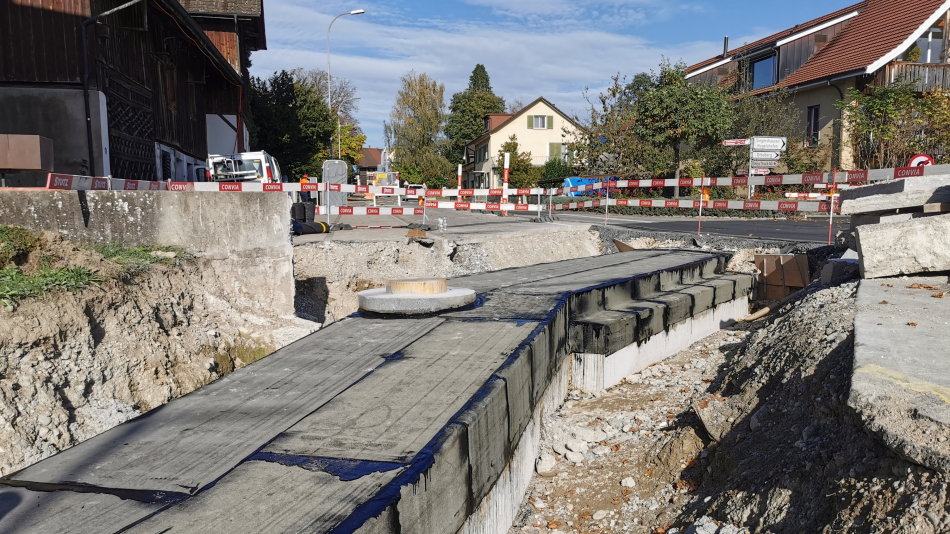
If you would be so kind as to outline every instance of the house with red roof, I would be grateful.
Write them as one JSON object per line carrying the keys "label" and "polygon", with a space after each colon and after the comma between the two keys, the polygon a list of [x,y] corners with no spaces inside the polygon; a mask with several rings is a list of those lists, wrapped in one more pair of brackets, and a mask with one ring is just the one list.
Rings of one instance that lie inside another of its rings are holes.
{"label": "house with red roof", "polygon": [[869,86],[889,84],[902,80],[914,82],[918,92],[950,91],[950,59],[947,30],[950,25],[950,0],[865,0],[751,43],[732,49],[725,45],[723,54],[688,67],[687,76],[690,81],[731,85],[742,79],[748,94],[756,95],[781,87],[793,92],[791,97],[801,110],[804,122],[802,143],[808,148],[837,143],[828,167],[850,168],[851,164],[846,132],[836,131],[836,125],[847,127],[834,103],[845,98],[849,88],[863,90]]}

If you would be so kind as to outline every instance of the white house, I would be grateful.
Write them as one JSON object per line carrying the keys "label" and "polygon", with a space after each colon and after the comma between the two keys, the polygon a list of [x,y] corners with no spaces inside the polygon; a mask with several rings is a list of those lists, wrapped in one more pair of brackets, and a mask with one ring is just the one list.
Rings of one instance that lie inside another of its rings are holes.
{"label": "white house", "polygon": [[496,161],[501,147],[512,135],[516,136],[520,152],[530,152],[534,166],[543,166],[550,158],[566,158],[568,144],[576,141],[579,127],[573,120],[548,101],[541,97],[514,114],[490,114],[485,119],[485,134],[466,144],[466,159],[463,169],[463,185],[467,188],[484,188],[500,186],[502,179],[502,161]]}

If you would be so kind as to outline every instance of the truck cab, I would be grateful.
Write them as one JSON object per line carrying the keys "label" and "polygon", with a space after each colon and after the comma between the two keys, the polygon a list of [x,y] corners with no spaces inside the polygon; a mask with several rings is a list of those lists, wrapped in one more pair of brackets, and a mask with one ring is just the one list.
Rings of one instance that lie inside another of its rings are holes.
{"label": "truck cab", "polygon": [[210,181],[217,182],[259,181],[269,183],[281,182],[281,173],[279,165],[276,159],[264,151],[257,151],[226,155],[209,155],[207,162],[207,168],[210,175]]}

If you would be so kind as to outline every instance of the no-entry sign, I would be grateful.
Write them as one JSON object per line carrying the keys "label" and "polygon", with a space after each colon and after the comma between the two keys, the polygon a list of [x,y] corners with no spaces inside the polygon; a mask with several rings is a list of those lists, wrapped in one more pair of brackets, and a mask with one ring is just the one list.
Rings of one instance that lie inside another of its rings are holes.
{"label": "no-entry sign", "polygon": [[925,154],[920,154],[915,156],[910,160],[909,167],[917,167],[921,166],[934,165],[935,163],[934,159],[930,156]]}

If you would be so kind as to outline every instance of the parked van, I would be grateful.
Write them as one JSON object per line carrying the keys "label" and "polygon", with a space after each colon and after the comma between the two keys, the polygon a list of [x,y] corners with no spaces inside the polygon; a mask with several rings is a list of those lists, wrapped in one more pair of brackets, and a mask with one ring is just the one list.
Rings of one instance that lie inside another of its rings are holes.
{"label": "parked van", "polygon": [[210,181],[219,182],[250,181],[273,182],[281,182],[281,172],[277,160],[264,151],[257,151],[226,155],[209,155],[207,162],[207,167],[211,177]]}

